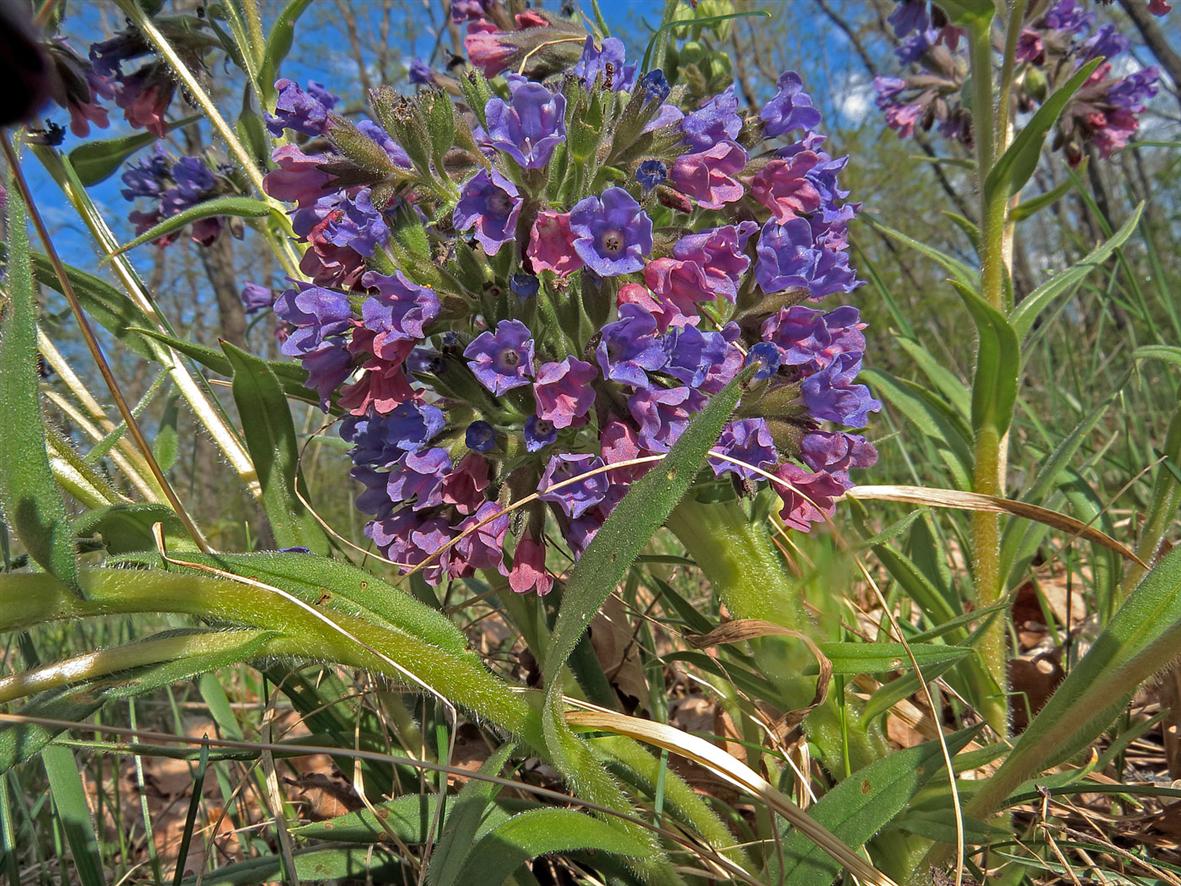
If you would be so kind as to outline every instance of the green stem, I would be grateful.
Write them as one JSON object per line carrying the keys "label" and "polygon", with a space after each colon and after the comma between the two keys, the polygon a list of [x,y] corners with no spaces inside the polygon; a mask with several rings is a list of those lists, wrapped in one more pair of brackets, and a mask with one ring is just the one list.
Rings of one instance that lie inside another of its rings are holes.
{"label": "green stem", "polygon": [[[1007,195],[999,190],[990,192],[983,186],[998,154],[998,122],[994,114],[991,28],[982,25],[971,28],[970,39],[971,74],[973,86],[973,116],[977,155],[977,181],[981,199],[981,295],[993,308],[1005,313],[1006,269],[1005,253]],[[1002,739],[1008,737],[1007,692],[1007,621],[996,618],[981,638],[978,650],[984,669],[999,690],[984,686],[976,701],[982,715]],[[996,604],[1003,594],[1004,578],[1001,567],[999,514],[975,512],[971,519],[976,605],[985,608]],[[989,495],[1004,495],[1007,454],[1007,435],[1001,436],[992,425],[985,425],[976,430],[973,492]],[[999,105],[1006,115],[1009,103],[1003,97]],[[1001,121],[999,131],[1007,134],[1008,126]]]}
{"label": "green stem", "polygon": [[[667,524],[705,575],[733,618],[760,620],[791,630],[807,633],[811,628],[797,589],[790,580],[781,556],[773,544],[766,523],[751,523],[738,501],[702,503],[687,498],[674,511]],[[768,635],[750,642],[760,669],[779,689],[781,703],[789,710],[798,710],[810,704],[815,690],[815,678],[805,676],[805,668],[815,663],[812,654],[795,638]]]}

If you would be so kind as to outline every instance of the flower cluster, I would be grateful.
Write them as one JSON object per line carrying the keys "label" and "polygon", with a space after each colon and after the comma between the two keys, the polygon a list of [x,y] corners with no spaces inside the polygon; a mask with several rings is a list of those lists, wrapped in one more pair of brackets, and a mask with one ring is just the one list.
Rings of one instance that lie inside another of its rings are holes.
{"label": "flower cluster", "polygon": [[[848,225],[858,209],[838,181],[848,159],[827,153],[819,114],[798,75],[786,72],[759,113],[743,116],[732,88],[688,108],[660,70],[640,71],[616,39],[567,38],[574,24],[534,10],[507,22],[496,0],[455,0],[451,14],[467,24],[472,70],[459,78],[462,104],[431,88],[408,100],[383,87],[371,96],[373,119],[344,119],[323,89],[281,81],[271,127],[289,135],[265,181],[269,194],[289,203],[307,278],[281,293],[273,309],[287,327],[282,353],[300,359],[325,409],[342,416],[369,536],[389,559],[436,582],[482,570],[500,571],[514,591],[546,594],[554,584],[546,556],[559,535],[573,557],[580,556],[626,491],[676,440],[711,397],[751,366],[743,400],[715,446],[701,482],[745,496],[773,486],[785,525],[802,530],[829,517],[853,470],[875,462],[873,445],[854,433],[880,405],[857,380],[866,344],[857,308],[821,304],[859,287],[848,256]],[[518,73],[487,80],[521,57],[519,35],[533,29],[550,31]],[[508,505],[534,493],[537,500],[510,513]]]}
{"label": "flower cluster", "polygon": [[[1058,0],[1025,25],[1017,43],[1016,60],[1019,66],[1016,84],[1018,107],[1029,111],[1081,66],[1095,57],[1105,59],[1068,104],[1059,122],[1055,142],[1073,165],[1080,161],[1090,144],[1106,158],[1125,146],[1138,129],[1140,116],[1157,91],[1158,71],[1152,66],[1118,77],[1111,62],[1128,50],[1131,43],[1110,24],[1097,25],[1096,14],[1083,10],[1078,0]],[[943,136],[971,144],[973,136],[969,111],[960,100],[969,68],[963,53],[957,53],[961,35],[937,7],[928,6],[927,0],[900,0],[889,20],[900,42],[895,51],[900,63],[913,69],[906,77],[875,77],[874,84],[878,104],[889,126],[907,138],[918,128],[929,131],[935,125]],[[1150,11],[1160,16],[1171,8],[1160,0],[1151,0]]]}
{"label": "flower cluster", "polygon": [[[158,143],[150,155],[129,165],[121,177],[124,184],[122,195],[128,201],[144,201],[146,208],[133,210],[129,216],[138,233],[143,233],[162,221],[215,196],[223,186],[219,178],[200,157],[184,156],[174,161]],[[198,220],[191,225],[191,236],[194,241],[205,246],[211,245],[223,228],[223,218],[213,217]],[[176,239],[176,233],[157,239],[157,245],[164,246]]]}

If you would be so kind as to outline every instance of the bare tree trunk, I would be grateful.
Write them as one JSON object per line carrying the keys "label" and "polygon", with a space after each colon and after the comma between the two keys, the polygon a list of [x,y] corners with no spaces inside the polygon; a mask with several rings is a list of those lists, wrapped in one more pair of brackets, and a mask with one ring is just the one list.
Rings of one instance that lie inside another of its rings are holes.
{"label": "bare tree trunk", "polygon": [[245,348],[245,314],[239,293],[240,287],[234,270],[232,238],[228,230],[223,230],[209,247],[197,250],[217,300],[219,313],[220,337],[240,348]]}

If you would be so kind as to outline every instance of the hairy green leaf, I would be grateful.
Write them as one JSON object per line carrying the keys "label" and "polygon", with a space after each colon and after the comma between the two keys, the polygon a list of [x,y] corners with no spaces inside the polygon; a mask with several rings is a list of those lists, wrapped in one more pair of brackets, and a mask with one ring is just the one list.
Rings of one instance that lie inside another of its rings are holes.
{"label": "hairy green leaf", "polygon": [[[158,141],[158,136],[151,132],[143,132],[110,139],[89,140],[69,151],[68,158],[81,183],[89,187],[101,183],[115,173],[126,159],[141,149]],[[166,124],[166,130],[172,130],[185,126],[201,119],[200,115],[191,115]]]}
{"label": "hairy green leaf", "polygon": [[[831,663],[833,675],[849,675],[882,673],[909,669],[912,663],[901,643],[889,642],[833,642],[819,643],[820,649]],[[970,648],[950,645],[929,643],[913,643],[908,646],[921,668],[960,660],[972,652]]]}
{"label": "hairy green leaf", "polygon": [[987,175],[984,186],[986,200],[992,195],[1000,194],[1005,199],[1021,190],[1036,169],[1047,134],[1051,131],[1071,98],[1087,81],[1104,59],[1096,57],[1085,64],[1041,105],[1026,125],[1017,133],[1012,142]]}
{"label": "hairy green leaf", "polygon": [[[844,779],[808,809],[809,815],[853,849],[859,848],[899,815],[921,787],[937,773],[946,770],[939,742],[931,741],[915,747],[893,752],[861,769]],[[828,886],[841,872],[840,865],[799,831],[785,833],[783,846],[784,868],[772,872],[771,881],[811,886]],[[977,730],[968,729],[947,737],[948,750],[953,755],[970,741]]]}
{"label": "hairy green leaf", "polygon": [[277,378],[264,361],[226,342],[221,344],[233,370],[232,390],[242,421],[246,443],[262,489],[262,501],[276,541],[280,547],[305,547],[317,554],[327,554],[330,542],[322,528],[300,499],[297,490],[307,497],[298,462],[298,443],[289,404]]}
{"label": "hairy green leaf", "polygon": [[526,861],[546,854],[579,850],[593,850],[631,857],[640,858],[650,854],[650,847],[603,821],[570,809],[546,808],[521,813],[491,829],[476,843],[456,883],[485,883],[489,886],[499,886]]}
{"label": "hairy green leaf", "polygon": [[1020,340],[1006,317],[980,297],[973,287],[962,286],[956,281],[951,282],[975,321],[978,337],[977,362],[972,389],[972,424],[975,431],[991,425],[999,437],[1005,434],[1011,422],[1016,397],[1020,362]]}
{"label": "hairy green leaf", "polygon": [[208,200],[166,218],[118,249],[119,254],[178,231],[192,223],[206,218],[219,217],[259,218],[269,216],[273,210],[270,205],[261,200],[247,197],[225,196]]}
{"label": "hairy green leaf", "polygon": [[4,417],[0,425],[0,508],[31,557],[46,570],[77,589],[77,576],[73,530],[68,520],[62,495],[53,478],[47,451],[46,431],[39,398],[37,335],[37,296],[31,269],[25,204],[10,178],[8,192],[8,271],[4,286],[9,299],[0,328],[0,407]]}
{"label": "hairy green leaf", "polygon": [[[462,883],[459,876],[482,829],[486,829],[489,815],[500,811],[493,803],[501,789],[501,785],[488,781],[472,779],[460,790],[449,810],[445,827],[433,854],[427,872],[427,883],[431,886],[454,886]],[[498,776],[515,747],[509,742],[497,749],[480,767],[480,774]]]}
{"label": "hairy green leaf", "polygon": [[[305,883],[334,881],[363,882],[403,882],[396,874],[404,862],[397,853],[384,849],[323,848],[316,847],[293,853],[296,868],[294,882]],[[284,863],[280,855],[269,855],[221,867],[214,871],[203,874],[200,882],[205,886],[253,886],[260,883],[278,882],[284,879]],[[183,886],[196,886],[195,878],[189,877],[181,881]]]}
{"label": "hairy green leaf", "polygon": [[262,64],[260,68],[258,87],[265,102],[270,103],[275,95],[274,83],[282,63],[293,45],[295,26],[299,18],[310,5],[312,0],[290,0],[277,17],[268,36]]}

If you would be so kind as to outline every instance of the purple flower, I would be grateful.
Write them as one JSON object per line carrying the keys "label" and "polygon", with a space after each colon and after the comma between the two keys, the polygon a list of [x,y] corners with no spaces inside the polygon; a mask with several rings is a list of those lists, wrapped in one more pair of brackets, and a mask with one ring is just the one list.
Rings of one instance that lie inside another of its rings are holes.
{"label": "purple flower", "polygon": [[283,78],[274,83],[278,93],[275,115],[266,114],[266,125],[271,134],[279,138],[286,128],[311,137],[323,135],[327,128],[330,113],[339,100],[322,85],[310,80],[306,91],[289,79]]}
{"label": "purple flower", "polygon": [[588,413],[595,401],[595,391],[590,384],[599,376],[596,368],[590,363],[569,356],[558,362],[543,363],[539,366],[533,387],[538,417],[552,423],[553,427],[560,429],[569,427]]}
{"label": "purple flower", "polygon": [[388,474],[383,471],[378,471],[363,465],[357,465],[350,470],[350,476],[360,482],[366,488],[355,499],[356,507],[362,512],[380,519],[388,518],[394,505],[389,499],[386,489]]}
{"label": "purple flower", "polygon": [[392,139],[386,130],[373,121],[367,118],[361,118],[356,121],[356,129],[380,146],[395,165],[407,169],[412,168],[413,164],[405,150]]}
{"label": "purple flower", "polygon": [[1138,113],[1143,111],[1148,101],[1158,93],[1159,70],[1154,66],[1138,70],[1115,82],[1107,91],[1106,101],[1116,107]]}
{"label": "purple flower", "polygon": [[727,423],[714,449],[746,464],[741,465],[715,458],[710,458],[710,465],[716,476],[731,474],[745,480],[756,481],[762,478],[752,467],[771,470],[779,459],[770,430],[764,418],[748,418]]}
{"label": "purple flower", "polygon": [[824,368],[841,354],[851,354],[859,358],[864,353],[865,339],[861,331],[864,327],[857,309],[849,306],[843,306],[826,313],[801,305],[793,305],[768,318],[762,326],[762,338],[782,348],[782,359],[785,364],[801,367],[808,372]]}
{"label": "purple flower", "polygon": [[930,48],[936,44],[940,34],[939,29],[932,29],[912,34],[895,47],[894,54],[900,65],[908,65],[918,62]]}
{"label": "purple flower", "polygon": [[816,246],[812,225],[805,218],[795,218],[783,225],[776,224],[772,219],[763,226],[757,249],[756,279],[763,291],[769,294],[791,289],[804,289],[814,299],[838,292],[849,292],[859,284],[853,271],[849,268],[847,254]]}
{"label": "purple flower", "polygon": [[610,483],[606,473],[599,473],[556,490],[550,488],[560,483],[580,477],[593,470],[604,466],[603,460],[597,456],[589,454],[561,454],[551,457],[539,482],[539,499],[557,505],[569,518],[576,519],[603,501],[607,494]]}
{"label": "purple flower", "polygon": [[275,299],[274,292],[270,287],[264,286],[251,282],[246,282],[243,287],[240,296],[246,313],[253,313],[271,307]]}
{"label": "purple flower", "polygon": [[510,522],[509,515],[501,513],[501,508],[496,502],[485,501],[475,512],[456,527],[461,533],[476,525],[480,527],[459,540],[452,549],[452,558],[449,572],[455,577],[475,569],[489,569],[502,570],[504,558],[503,546]]}
{"label": "purple flower", "polygon": [[1101,56],[1109,60],[1128,50],[1131,42],[1119,32],[1113,24],[1103,24],[1094,35],[1083,43],[1083,59],[1087,60]]}
{"label": "purple flower", "polygon": [[667,356],[661,340],[656,336],[656,321],[652,314],[638,305],[626,304],[619,307],[619,320],[604,325],[596,352],[596,359],[605,378],[636,387],[645,387],[649,384],[647,372],[657,370],[664,366]]}
{"label": "purple flower", "polygon": [[518,298],[527,299],[535,297],[538,293],[540,287],[540,283],[538,277],[532,274],[521,272],[517,272],[510,276],[509,281],[509,288]]}
{"label": "purple flower", "polygon": [[876,103],[879,109],[883,110],[892,104],[894,99],[907,88],[907,81],[903,78],[874,76],[872,83],[876,96]]}
{"label": "purple flower", "polygon": [[801,457],[807,466],[818,472],[824,471],[845,482],[849,482],[848,473],[849,469],[869,467],[876,463],[878,455],[875,447],[862,436],[839,432],[814,431],[805,435],[801,443]]}
{"label": "purple flower", "polygon": [[402,508],[388,518],[368,524],[365,532],[384,553],[387,558],[408,569],[425,562],[429,557],[433,558],[431,564],[423,570],[423,576],[429,583],[438,584],[449,567],[451,550],[443,550],[455,535],[443,516],[423,516],[408,508]]}
{"label": "purple flower", "polygon": [[531,331],[519,320],[505,320],[498,323],[494,332],[486,330],[474,339],[463,352],[469,367],[481,384],[498,397],[509,390],[529,384],[534,356],[534,344]]}
{"label": "purple flower", "polygon": [[803,91],[803,82],[799,74],[789,71],[780,75],[777,82],[778,92],[760,111],[766,137],[773,138],[796,129],[811,130],[817,127],[821,120],[821,114],[814,107],[810,96]]}
{"label": "purple flower", "polygon": [[643,448],[657,452],[667,452],[685,429],[693,412],[698,410],[705,398],[686,387],[664,388],[640,388],[628,398],[628,410],[639,427],[637,438]]}
{"label": "purple flower", "polygon": [[161,145],[157,143],[152,153],[147,157],[128,165],[127,169],[122,173],[121,178],[126,187],[122,189],[122,196],[129,201],[142,197],[154,199],[160,197],[166,188],[170,175],[172,163]]}
{"label": "purple flower", "polygon": [[442,487],[442,499],[444,504],[451,505],[461,514],[471,514],[486,501],[485,492],[489,485],[489,462],[480,455],[468,452],[445,477]]}
{"label": "purple flower", "polygon": [[742,221],[737,226],[731,225],[711,229],[682,237],[673,247],[673,255],[678,259],[693,262],[703,269],[711,292],[724,297],[732,302],[737,298],[737,286],[749,268],[750,260],[744,252],[748,239],[758,228],[753,221]]}
{"label": "purple flower", "polygon": [[664,337],[665,349],[668,356],[667,362],[661,371],[693,389],[698,389],[703,385],[711,369],[723,362],[730,346],[719,332],[702,332],[694,326],[671,327]]}
{"label": "purple flower", "polygon": [[275,303],[275,312],[280,319],[296,327],[287,337],[280,351],[287,356],[303,356],[319,349],[328,337],[343,335],[352,325],[352,311],[348,297],[343,293],[298,282],[295,289],[285,291]]}
{"label": "purple flower", "polygon": [[336,246],[349,248],[363,256],[369,257],[388,241],[390,231],[381,213],[372,205],[370,188],[361,188],[353,198],[346,199],[341,205],[339,213],[334,213],[324,231],[325,240]]}
{"label": "purple flower", "polygon": [[662,69],[654,69],[640,77],[639,86],[647,102],[658,102],[663,103],[672,90]]}
{"label": "purple flower", "polygon": [[588,35],[580,59],[571,69],[571,73],[580,79],[587,89],[591,90],[601,78],[604,88],[614,91],[630,91],[636,83],[637,65],[625,65],[625,46],[619,39],[611,37],[604,39],[601,48],[596,48],[592,37]]}
{"label": "purple flower", "polygon": [[492,0],[451,0],[450,7],[450,18],[453,23],[460,24],[470,20],[483,18],[487,13]]}
{"label": "purple flower", "polygon": [[899,0],[893,12],[889,15],[888,20],[898,38],[904,38],[913,31],[924,31],[931,27],[931,20],[926,0]]}
{"label": "purple flower", "polygon": [[681,128],[685,142],[693,148],[695,152],[705,151],[722,141],[731,141],[737,138],[743,122],[738,114],[738,101],[732,85],[721,93],[713,97],[696,110],[686,115],[681,122]]}
{"label": "purple flower", "polygon": [[352,358],[342,338],[325,339],[315,350],[308,351],[301,356],[301,363],[307,374],[306,386],[320,395],[321,405],[326,409],[334,393],[349,375],[352,370]]}
{"label": "purple flower", "polygon": [[383,353],[387,344],[422,340],[426,335],[425,329],[439,314],[439,302],[433,290],[415,284],[398,271],[391,277],[375,271],[367,271],[360,282],[367,288],[377,290],[377,294],[365,299],[361,308],[363,326],[377,334],[373,343],[373,352],[384,359],[391,359]]}
{"label": "purple flower", "polygon": [[495,255],[503,244],[516,239],[516,228],[522,202],[517,187],[497,171],[482,169],[465,184],[453,214],[454,227],[461,232],[475,227],[475,237],[487,255]]}
{"label": "purple flower", "polygon": [[747,355],[744,362],[745,366],[758,366],[752,377],[756,380],[765,380],[776,374],[783,362],[782,353],[778,346],[768,341],[761,341],[752,346]]}
{"label": "purple flower", "polygon": [[525,422],[523,431],[527,452],[537,452],[557,441],[557,430],[552,422],[534,415],[528,417]]}
{"label": "purple flower", "polygon": [[540,169],[547,165],[555,147],[565,139],[565,97],[551,91],[541,84],[514,79],[510,83],[511,95],[509,104],[498,97],[489,98],[485,108],[488,140],[491,145],[507,154],[524,169]]}
{"label": "purple flower", "polygon": [[490,423],[482,420],[478,420],[471,423],[465,431],[465,445],[474,452],[487,453],[496,448],[496,431]]}
{"label": "purple flower", "polygon": [[668,176],[668,169],[660,160],[650,159],[641,163],[637,168],[635,175],[636,180],[646,192],[664,182]]}
{"label": "purple flower", "polygon": [[1086,12],[1081,8],[1076,0],[1060,0],[1048,10],[1043,19],[1044,26],[1050,30],[1068,31],[1075,34],[1079,34],[1089,30],[1095,21],[1095,17],[1093,13]]}
{"label": "purple flower", "polygon": [[411,83],[417,85],[433,85],[435,80],[435,76],[434,72],[428,64],[420,58],[415,57],[411,62],[408,71],[408,76]]}
{"label": "purple flower", "polygon": [[409,452],[391,467],[387,489],[388,494],[392,502],[413,502],[413,509],[417,510],[442,504],[442,485],[453,464],[446,448],[435,447],[422,452]]}
{"label": "purple flower", "polygon": [[621,188],[609,187],[599,197],[591,196],[578,202],[570,211],[570,229],[574,236],[573,247],[584,263],[601,276],[608,277],[639,271],[644,265],[642,257],[651,252],[653,227],[651,220],[631,195]]}
{"label": "purple flower", "polygon": [[446,417],[440,409],[429,404],[403,402],[387,415],[370,413],[363,417],[347,417],[341,427],[341,437],[354,445],[352,456],[354,463],[370,466],[388,466],[407,452],[419,452],[445,427]]}
{"label": "purple flower", "polygon": [[853,383],[861,367],[860,355],[841,354],[824,368],[805,378],[802,387],[803,399],[813,417],[857,428],[864,427],[868,420],[868,413],[881,410],[881,403],[874,399],[866,386]]}

